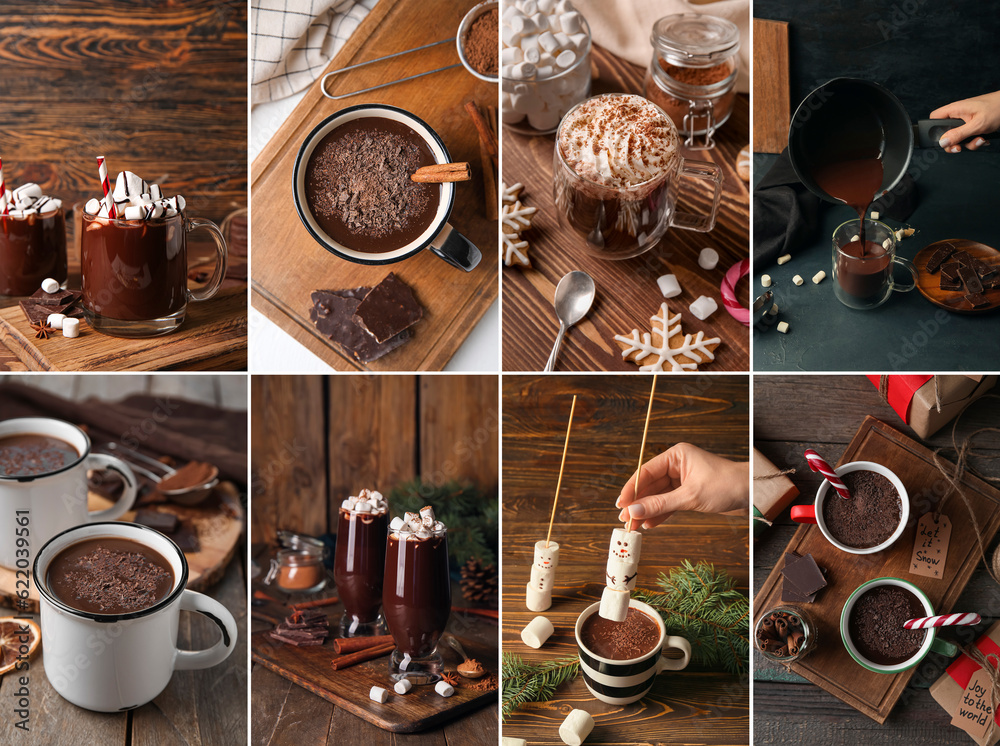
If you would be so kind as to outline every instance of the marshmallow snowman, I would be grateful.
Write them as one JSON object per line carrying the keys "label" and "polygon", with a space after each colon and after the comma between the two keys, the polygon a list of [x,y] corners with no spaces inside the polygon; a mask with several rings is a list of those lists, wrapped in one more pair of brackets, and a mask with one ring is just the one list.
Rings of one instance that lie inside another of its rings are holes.
{"label": "marshmallow snowman", "polygon": [[630,592],[636,586],[638,566],[641,549],[641,536],[639,532],[622,529],[613,529],[606,568],[606,587],[603,592],[599,615],[613,621],[624,621],[629,606]]}
{"label": "marshmallow snowman", "polygon": [[558,565],[559,551],[559,544],[555,542],[549,542],[547,548],[544,539],[535,543],[534,552],[534,558],[530,574],[530,579],[526,587],[526,607],[532,611],[543,611],[551,607],[551,596],[555,574],[555,569]]}

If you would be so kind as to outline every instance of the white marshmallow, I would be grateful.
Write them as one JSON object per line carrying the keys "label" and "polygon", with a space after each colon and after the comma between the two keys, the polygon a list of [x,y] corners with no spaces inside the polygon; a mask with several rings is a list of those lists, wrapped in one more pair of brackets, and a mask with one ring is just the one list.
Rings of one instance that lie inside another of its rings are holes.
{"label": "white marshmallow", "polygon": [[99,200],[92,198],[86,203],[85,208],[85,213],[92,215],[97,215],[101,210],[102,204]]}
{"label": "white marshmallow", "polygon": [[55,293],[60,289],[60,283],[53,278],[47,278],[42,281],[41,285],[41,289],[45,292],[50,294]]}
{"label": "white marshmallow", "polygon": [[555,568],[543,568],[533,565],[531,568],[529,585],[533,586],[544,593],[551,593],[554,584]]}
{"label": "white marshmallow", "polygon": [[580,32],[582,33],[570,34],[570,40],[576,50],[579,51],[585,49],[589,42],[590,36],[585,32]]}
{"label": "white marshmallow", "polygon": [[619,622],[625,619],[628,611],[630,599],[630,592],[606,587],[603,589],[599,613],[600,616],[606,619]]}
{"label": "white marshmallow", "polygon": [[801,275],[796,274],[792,279],[792,282],[797,286],[801,286],[804,282],[803,277],[802,279]]}
{"label": "white marshmallow", "polygon": [[396,531],[403,527],[404,523],[403,519],[397,516],[398,517],[394,517],[390,523],[390,530]]}
{"label": "white marshmallow", "polygon": [[389,695],[387,690],[381,687],[373,686],[370,691],[369,698],[374,701],[381,703],[385,703],[387,700]]}
{"label": "white marshmallow", "polygon": [[513,66],[512,77],[523,80],[533,78],[536,73],[535,65],[527,61],[525,61]]}
{"label": "white marshmallow", "polygon": [[549,31],[550,27],[550,21],[549,16],[539,13],[537,13],[531,16],[531,19],[534,24],[536,32],[540,34]]}
{"label": "white marshmallow", "polygon": [[516,46],[520,40],[520,34],[514,31],[510,25],[504,25],[501,30],[501,38],[504,45],[511,46]]}
{"label": "white marshmallow", "polygon": [[524,643],[530,647],[537,649],[541,647],[554,632],[554,627],[550,621],[544,616],[536,616],[521,632],[521,638]]}
{"label": "white marshmallow", "polygon": [[394,686],[394,691],[399,694],[404,695],[409,692],[412,688],[412,683],[409,679],[405,678],[398,681]]}
{"label": "white marshmallow", "polygon": [[777,330],[781,333],[787,333],[789,329],[789,324],[784,321],[778,323]]}
{"label": "white marshmallow", "polygon": [[539,64],[536,71],[537,76],[539,80],[544,80],[552,77],[556,74],[556,70],[554,66],[545,64]]}
{"label": "white marshmallow", "polygon": [[[791,259],[791,254],[786,254],[781,256],[777,260],[777,264],[782,265],[790,261]],[[856,236],[853,240],[857,240]]]}
{"label": "white marshmallow", "polygon": [[583,710],[573,709],[559,727],[559,736],[567,746],[581,746],[594,728],[594,719],[589,713]]}
{"label": "white marshmallow", "polygon": [[761,276],[761,285],[766,288],[772,286],[772,279],[769,274],[765,274]]}
{"label": "white marshmallow", "polygon": [[575,52],[567,49],[559,53],[556,57],[556,62],[558,66],[564,69],[572,66],[576,62],[577,57]]}
{"label": "white marshmallow", "polygon": [[876,220],[878,220],[880,216],[880,212],[872,210],[871,215],[871,219]]}
{"label": "white marshmallow", "polygon": [[516,46],[514,47],[505,47],[501,53],[501,65],[505,67],[511,65],[517,64],[523,60],[523,54],[521,48]]}
{"label": "white marshmallow", "polygon": [[539,112],[532,112],[528,114],[527,118],[532,127],[537,130],[544,131],[552,130],[556,128],[561,118],[559,111],[541,111]]}
{"label": "white marshmallow", "polygon": [[535,15],[538,11],[538,5],[536,0],[522,0],[520,7],[521,11],[526,15],[531,16]]}
{"label": "white marshmallow", "polygon": [[511,737],[502,737],[501,742],[501,746],[527,746],[527,741],[523,739]]}
{"label": "white marshmallow", "polygon": [[419,513],[411,512],[407,511],[404,515],[404,521],[407,523],[413,523],[420,524],[420,517]]}
{"label": "white marshmallow", "polygon": [[421,519],[421,523],[423,527],[433,531],[433,527],[435,523],[433,516],[426,516]]}
{"label": "white marshmallow", "polygon": [[696,301],[691,304],[690,309],[693,315],[701,320],[705,320],[715,312],[718,308],[718,304],[713,298],[706,296],[700,296]]}
{"label": "white marshmallow", "polygon": [[561,50],[572,47],[572,42],[570,38],[566,33],[561,31],[552,33],[556,41],[558,50]]}
{"label": "white marshmallow", "polygon": [[719,259],[719,254],[714,248],[703,248],[699,254],[698,263],[701,268],[707,270],[713,270],[717,266]]}
{"label": "white marshmallow", "polygon": [[426,524],[426,520],[429,519],[432,525],[434,523],[435,517],[433,509],[431,506],[426,506],[420,509],[419,514],[421,518]]}
{"label": "white marshmallow", "polygon": [[537,0],[537,6],[538,12],[543,13],[547,15],[551,15],[554,9],[556,4],[556,0]]}
{"label": "white marshmallow", "polygon": [[437,682],[434,688],[436,693],[437,693],[443,697],[450,697],[454,692],[454,687],[447,682],[442,680]]}
{"label": "white marshmallow", "polygon": [[346,499],[342,501],[341,508],[349,511],[350,510],[352,509],[352,504],[350,500]]}
{"label": "white marshmallow", "polygon": [[672,298],[681,294],[682,290],[676,277],[674,274],[667,274],[657,278],[657,284],[664,298]]}
{"label": "white marshmallow", "polygon": [[527,609],[534,612],[539,612],[544,611],[550,608],[552,603],[551,594],[551,589],[547,590],[542,589],[540,585],[529,581],[526,585],[525,598],[525,604]]}
{"label": "white marshmallow", "polygon": [[637,562],[628,562],[620,560],[609,559],[606,566],[606,587],[618,590],[630,591],[635,588],[637,580]]}
{"label": "white marshmallow", "polygon": [[445,530],[445,527],[443,523],[439,521],[434,522],[433,530],[436,532],[440,532]]}
{"label": "white marshmallow", "polygon": [[824,278],[825,280],[826,275],[825,271],[821,270],[815,274],[812,278],[812,282],[815,284],[819,284]]}
{"label": "white marshmallow", "polygon": [[538,540],[534,546],[534,554],[533,561],[534,565],[540,568],[554,568],[558,566],[559,562],[559,543],[550,540],[547,547],[545,540]]}
{"label": "white marshmallow", "polygon": [[359,513],[372,513],[372,507],[370,503],[366,501],[359,500],[356,504],[354,510]]}
{"label": "white marshmallow", "polygon": [[14,189],[11,194],[14,202],[21,203],[27,202],[29,204],[43,197],[43,193],[41,187],[36,183],[28,182]]}
{"label": "white marshmallow", "polygon": [[536,66],[540,62],[541,56],[541,52],[537,35],[523,37],[520,44],[523,55],[523,60]]}
{"label": "white marshmallow", "polygon": [[638,563],[641,554],[642,536],[641,532],[615,528],[612,532],[612,536],[609,545],[608,558],[628,562]]}
{"label": "white marshmallow", "polygon": [[558,16],[559,26],[564,33],[571,35],[579,33],[583,30],[581,15],[577,12],[564,13]]}
{"label": "white marshmallow", "polygon": [[67,317],[61,313],[54,313],[48,315],[46,322],[47,325],[55,329],[63,329],[63,324]]}
{"label": "white marshmallow", "polygon": [[163,198],[162,192],[158,184],[151,184],[149,187],[149,196],[154,202]]}
{"label": "white marshmallow", "polygon": [[538,46],[547,53],[551,53],[559,47],[558,41],[551,31],[547,31],[538,36]]}

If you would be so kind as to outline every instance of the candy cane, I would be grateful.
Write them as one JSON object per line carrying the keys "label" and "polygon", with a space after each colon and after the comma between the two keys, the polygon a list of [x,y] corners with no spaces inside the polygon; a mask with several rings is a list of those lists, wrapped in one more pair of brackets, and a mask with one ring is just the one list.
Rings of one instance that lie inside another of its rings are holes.
{"label": "candy cane", "polygon": [[948,615],[942,615],[912,619],[908,620],[903,624],[904,628],[912,630],[921,629],[926,629],[934,627],[955,626],[970,626],[979,624],[982,620],[981,616],[977,613],[955,613]]}
{"label": "candy cane", "polygon": [[111,190],[104,156],[98,156],[97,160],[99,164],[99,176],[101,180],[104,197],[104,201],[109,217],[113,219],[117,218],[117,210],[111,195]]}
{"label": "candy cane", "polygon": [[842,498],[849,499],[850,495],[849,491],[830,465],[813,449],[807,449],[804,454],[811,470],[822,474],[830,483],[833,488],[839,493]]}
{"label": "candy cane", "polygon": [[746,326],[750,327],[750,313],[749,309],[741,305],[736,296],[735,287],[742,277],[748,275],[750,270],[750,259],[743,259],[728,270],[725,275],[720,288],[724,306],[729,313],[738,321]]}
{"label": "candy cane", "polygon": [[0,159],[0,199],[4,199],[4,204],[3,215],[6,216],[9,211],[9,203],[6,199],[6,187],[3,174],[2,159]]}

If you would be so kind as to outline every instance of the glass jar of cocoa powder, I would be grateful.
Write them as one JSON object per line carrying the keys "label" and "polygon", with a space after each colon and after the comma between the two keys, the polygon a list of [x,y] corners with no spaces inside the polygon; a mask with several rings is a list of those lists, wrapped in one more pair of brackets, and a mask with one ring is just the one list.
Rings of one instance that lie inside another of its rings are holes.
{"label": "glass jar of cocoa powder", "polygon": [[290,593],[311,593],[319,591],[326,585],[327,571],[324,562],[324,549],[301,548],[299,549],[283,549],[278,552],[277,558],[272,560],[271,570],[265,579],[266,584],[275,583],[283,590]]}
{"label": "glass jar of cocoa powder", "polygon": [[738,73],[738,54],[740,47],[740,32],[735,24],[727,20],[708,15],[685,13],[663,17],[654,24],[651,37],[653,55],[644,85],[644,95],[659,106],[669,115],[684,138],[685,147],[695,150],[711,149],[715,147],[714,133],[731,115],[735,99],[734,88]]}

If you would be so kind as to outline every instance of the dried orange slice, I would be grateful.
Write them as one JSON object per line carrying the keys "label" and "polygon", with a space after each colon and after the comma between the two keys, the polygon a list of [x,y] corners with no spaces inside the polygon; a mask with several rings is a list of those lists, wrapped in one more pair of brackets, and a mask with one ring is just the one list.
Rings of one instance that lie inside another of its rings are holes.
{"label": "dried orange slice", "polygon": [[40,630],[37,624],[30,620],[5,617],[0,619],[0,676],[13,669],[17,663],[19,658],[24,659],[30,657],[38,647],[41,637]]}

